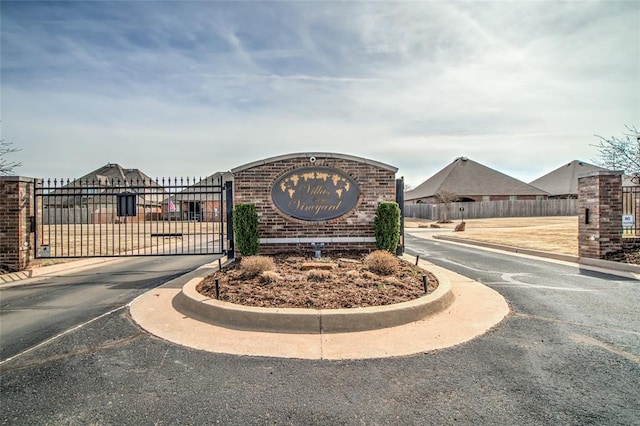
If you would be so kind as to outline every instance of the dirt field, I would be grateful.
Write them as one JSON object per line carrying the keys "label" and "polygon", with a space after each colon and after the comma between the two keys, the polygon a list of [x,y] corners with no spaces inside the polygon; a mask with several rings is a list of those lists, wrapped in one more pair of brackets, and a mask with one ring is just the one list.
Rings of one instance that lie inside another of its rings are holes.
{"label": "dirt field", "polygon": [[[40,231],[39,242],[50,246],[51,256],[68,256],[115,255],[129,252],[135,254],[145,253],[145,249],[156,248],[156,252],[161,254],[186,250],[204,242],[213,241],[219,231],[219,224],[214,222],[162,221],[126,223],[122,224],[88,224],[66,225],[43,225]],[[159,237],[154,235],[180,234],[180,237]]]}
{"label": "dirt field", "polygon": [[[81,240],[83,245],[82,250],[85,254],[134,251],[168,243],[177,247],[185,243],[182,239],[168,238],[152,238],[150,233],[159,232],[183,233],[185,236],[195,234],[214,235],[218,231],[216,223],[173,222],[146,222],[146,223],[122,225],[67,225],[45,226],[41,235],[41,242],[50,244],[52,255],[66,256],[74,254],[74,250],[80,251]],[[526,248],[577,255],[577,216],[561,217],[474,219],[466,220],[466,231],[455,233],[456,237]],[[431,226],[435,221],[416,219],[405,219],[406,229]],[[436,224],[445,229],[453,229],[459,222],[448,224]]]}
{"label": "dirt field", "polygon": [[[466,220],[466,230],[462,232],[455,232],[456,237],[517,247],[574,255],[578,255],[578,222],[576,216],[562,216],[558,217],[506,218],[482,219],[472,219]],[[405,219],[405,227],[409,232],[412,228],[429,227],[437,222],[421,219]],[[453,229],[459,222],[448,224],[436,224],[445,229]]]}

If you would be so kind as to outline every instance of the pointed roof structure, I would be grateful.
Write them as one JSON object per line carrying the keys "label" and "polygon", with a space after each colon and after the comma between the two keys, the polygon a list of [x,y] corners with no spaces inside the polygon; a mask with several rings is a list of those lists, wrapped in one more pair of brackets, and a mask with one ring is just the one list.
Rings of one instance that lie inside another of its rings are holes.
{"label": "pointed roof structure", "polygon": [[[229,172],[218,172],[196,182],[194,177],[192,185],[187,179],[187,187],[181,191],[168,197],[174,202],[177,201],[203,201],[218,200],[221,198],[215,195],[215,191],[210,189],[218,185],[224,185],[226,181],[233,181],[233,175]],[[166,198],[163,202],[167,202]]]}
{"label": "pointed roof structure", "polygon": [[425,181],[416,188],[405,193],[405,201],[424,199],[434,197],[437,193],[445,191],[457,194],[461,197],[500,196],[548,196],[547,192],[464,157],[458,157],[450,164]]}
{"label": "pointed roof structure", "polygon": [[596,171],[606,171],[607,169],[578,160],[573,160],[570,163],[563,165],[547,174],[531,182],[530,184],[547,192],[553,197],[577,197],[578,191],[578,177],[579,175]]}
{"label": "pointed roof structure", "polygon": [[116,163],[109,163],[77,179],[79,181],[95,181],[112,185],[119,182],[122,184],[133,184],[136,182],[146,182],[153,181],[150,177],[138,169],[126,169]]}
{"label": "pointed roof structure", "polygon": [[138,169],[126,169],[115,163],[109,163],[79,178],[63,184],[51,194],[59,195],[55,199],[57,203],[69,206],[91,199],[95,203],[109,203],[113,198],[114,189],[139,193],[140,199],[138,204],[159,205],[166,196],[166,192],[160,184]]}

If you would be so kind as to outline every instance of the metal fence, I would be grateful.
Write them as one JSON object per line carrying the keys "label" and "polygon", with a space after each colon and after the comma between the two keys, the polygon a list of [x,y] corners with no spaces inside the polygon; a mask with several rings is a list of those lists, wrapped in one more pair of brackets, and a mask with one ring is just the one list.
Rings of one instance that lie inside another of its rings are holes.
{"label": "metal fence", "polygon": [[527,217],[560,216],[571,216],[577,214],[577,199],[549,199],[546,200],[487,201],[479,202],[462,202],[439,204],[405,204],[405,217],[435,220],[443,220],[447,218],[453,220],[484,218]]}
{"label": "metal fence", "polygon": [[69,257],[102,257],[156,255],[220,254],[225,252],[225,222],[226,200],[224,183],[221,176],[215,179],[200,180],[179,178],[156,180],[49,180],[36,182],[35,193],[36,223],[36,257],[64,258]]}

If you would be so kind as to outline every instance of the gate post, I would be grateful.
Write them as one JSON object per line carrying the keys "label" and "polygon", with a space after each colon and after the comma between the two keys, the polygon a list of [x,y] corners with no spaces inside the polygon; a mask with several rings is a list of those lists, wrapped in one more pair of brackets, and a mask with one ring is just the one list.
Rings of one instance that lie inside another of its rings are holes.
{"label": "gate post", "polygon": [[26,269],[34,257],[36,244],[34,234],[36,224],[34,208],[34,191],[35,179],[31,178],[11,176],[12,177],[0,177],[0,262],[13,270],[18,271]]}
{"label": "gate post", "polygon": [[233,230],[233,181],[226,181],[224,185],[225,190],[226,208],[227,230],[227,259],[231,260],[235,258],[234,235]]}
{"label": "gate post", "polygon": [[404,177],[400,177],[402,178],[396,179],[396,203],[398,204],[400,211],[400,231],[399,242],[396,251],[396,255],[401,256],[404,252],[404,217],[405,219],[404,210]]}
{"label": "gate post", "polygon": [[602,259],[609,253],[620,251],[622,247],[622,172],[616,171],[597,171],[578,176],[578,221],[579,257]]}

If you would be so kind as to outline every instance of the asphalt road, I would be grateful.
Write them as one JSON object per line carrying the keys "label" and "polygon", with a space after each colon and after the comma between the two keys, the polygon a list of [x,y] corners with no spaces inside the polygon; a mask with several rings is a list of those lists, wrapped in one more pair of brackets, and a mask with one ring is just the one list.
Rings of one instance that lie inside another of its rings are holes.
{"label": "asphalt road", "polygon": [[131,322],[125,310],[116,311],[0,366],[2,376],[0,414],[2,424],[298,424],[302,425],[369,424],[472,424],[476,425],[605,424],[640,424],[640,353],[639,282],[607,275],[582,272],[575,267],[482,251],[472,248],[407,238],[408,246],[428,260],[481,281],[505,295],[514,312],[490,332],[474,340],[449,349],[406,357],[353,361],[322,361],[294,360],[212,354],[175,345],[148,335]]}
{"label": "asphalt road", "polygon": [[149,257],[133,258],[106,264],[80,272],[55,276],[39,277],[22,281],[16,286],[0,288],[0,361],[7,359],[56,335],[110,311],[124,306],[139,295],[150,289],[214,260],[214,256],[171,256],[167,257]]}

